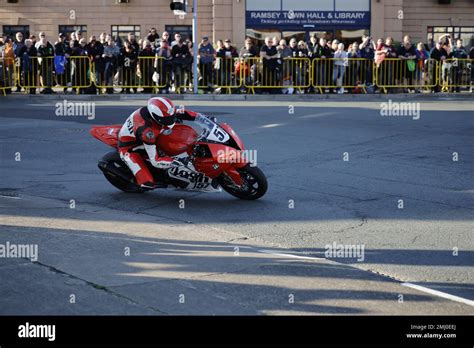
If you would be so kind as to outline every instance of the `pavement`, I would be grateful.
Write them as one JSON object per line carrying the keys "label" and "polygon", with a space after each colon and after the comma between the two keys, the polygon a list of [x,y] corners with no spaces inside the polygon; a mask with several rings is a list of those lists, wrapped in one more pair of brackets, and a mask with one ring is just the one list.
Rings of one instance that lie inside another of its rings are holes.
{"label": "pavement", "polygon": [[[227,194],[159,190],[141,195],[120,193],[107,182],[97,167],[97,160],[110,149],[87,133],[92,125],[122,123],[133,110],[144,104],[145,96],[115,98],[67,96],[67,100],[94,102],[95,117],[56,115],[55,109],[64,96],[0,97],[1,132],[0,137],[0,245],[9,243],[38,245],[38,260],[0,257],[0,314],[144,314],[148,315],[215,314],[324,314],[400,314],[474,314],[474,245],[473,241],[474,197],[473,183],[474,155],[474,99],[470,96],[389,96],[326,98],[277,96],[264,100],[229,96],[171,98],[191,109],[212,115],[233,126],[248,148],[257,150],[257,164],[268,177],[269,190],[263,198],[254,202],[240,201]],[[382,117],[381,105],[389,100],[420,103],[420,119],[404,116]],[[327,257],[328,245],[356,246],[364,249],[362,257]]]}

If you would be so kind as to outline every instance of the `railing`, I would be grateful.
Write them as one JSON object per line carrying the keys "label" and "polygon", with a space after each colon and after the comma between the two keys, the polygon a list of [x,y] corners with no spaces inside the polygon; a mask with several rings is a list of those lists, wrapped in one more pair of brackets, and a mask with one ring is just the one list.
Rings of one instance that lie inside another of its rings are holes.
{"label": "railing", "polygon": [[468,87],[474,85],[474,59],[469,59],[454,58],[450,59],[447,59],[440,63],[439,74],[439,83],[443,91],[449,91],[454,88]]}
{"label": "railing", "polygon": [[171,66],[170,83],[172,90],[174,86],[175,93],[182,93],[192,89],[192,83],[193,79],[192,74],[192,63],[189,59],[183,58],[184,59],[173,60],[173,58],[170,62]]}
{"label": "railing", "polygon": [[151,56],[152,57],[138,57],[135,61],[125,57],[124,62],[119,62],[118,57],[108,57],[99,64],[93,63],[93,73],[92,78],[95,86],[101,90],[105,89],[106,93],[113,93],[115,89],[119,88],[126,93],[132,90],[137,93],[139,88],[146,93],[156,93],[158,89],[166,87],[169,83],[169,72],[165,65],[169,63],[164,58]]}
{"label": "railing", "polygon": [[15,70],[15,83],[20,87],[25,89],[25,91],[34,93],[36,89],[42,88],[46,91],[56,88],[70,88],[80,90],[92,86],[91,72],[92,66],[90,59],[86,56],[72,56],[67,58],[59,56],[43,57],[31,57],[25,56],[16,59]]}
{"label": "railing", "polygon": [[438,83],[438,62],[433,59],[427,59],[425,60],[415,59],[386,58],[378,65],[374,65],[374,84],[384,90],[388,88],[434,88]]}
{"label": "railing", "polygon": [[[201,71],[200,69],[200,76],[202,77],[204,73],[208,78],[214,74],[214,87],[222,89],[230,94],[232,88],[233,89],[240,88],[242,85],[242,69],[244,69],[244,65],[240,65],[240,58],[216,58],[213,69],[215,71],[209,71],[209,64]],[[205,83],[204,79],[200,80]]]}
{"label": "railing", "polygon": [[373,69],[374,65],[373,60],[370,60],[362,58],[333,58],[325,59],[317,58],[313,60],[312,87],[319,89],[320,92],[327,88],[351,88],[366,92],[366,85],[374,85],[373,78]]}
{"label": "railing", "polygon": [[[225,58],[217,57],[213,62],[205,62],[199,61],[198,66],[198,89],[204,92],[214,89],[220,89],[230,93],[231,89],[239,88],[242,86],[241,75],[238,58]],[[189,64],[184,64],[177,62],[179,63],[172,63],[173,78],[176,90],[179,94],[186,89],[192,90],[192,66]]]}
{"label": "railing", "polygon": [[240,70],[242,75],[243,85],[248,91],[255,93],[255,88],[270,89],[281,89],[285,92],[296,89],[301,90],[311,87],[311,80],[312,68],[310,58],[289,58],[270,59],[254,58],[248,58],[243,61],[244,68]]}
{"label": "railing", "polygon": [[6,58],[4,59],[0,59],[0,93],[4,95],[10,92],[15,84],[15,73],[14,60],[11,58]]}
{"label": "railing", "polygon": [[[198,89],[206,91],[217,89],[230,93],[237,89],[241,92],[253,93],[267,89],[279,89],[284,93],[302,92],[312,90],[323,92],[327,89],[351,89],[355,92],[367,92],[368,87],[379,88],[384,92],[391,88],[404,88],[431,89],[439,86],[446,91],[472,86],[474,80],[473,67],[474,59],[449,59],[439,62],[433,59],[419,60],[410,60],[395,58],[387,58],[378,65],[372,60],[360,58],[332,58],[328,59],[286,58],[267,60],[257,57],[252,58],[218,58],[209,63],[198,62]],[[112,93],[118,89],[124,92],[140,90],[147,93],[167,92],[171,90],[180,93],[192,88],[192,74],[190,62],[178,62],[161,57],[139,57],[133,61],[127,58],[123,62],[116,58],[105,59],[99,63],[93,62],[86,56],[75,56],[66,58],[50,57],[27,57],[0,60],[0,94],[6,94],[17,86],[33,94],[38,88],[46,91],[56,88],[72,88],[80,92],[90,88],[104,92]]]}

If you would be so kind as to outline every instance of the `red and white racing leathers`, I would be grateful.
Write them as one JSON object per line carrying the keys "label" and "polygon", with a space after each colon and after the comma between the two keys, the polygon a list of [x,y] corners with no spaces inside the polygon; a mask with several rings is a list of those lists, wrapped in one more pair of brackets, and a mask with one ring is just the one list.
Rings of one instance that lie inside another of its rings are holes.
{"label": "red and white racing leathers", "polygon": [[[170,167],[173,161],[173,157],[160,156],[159,151],[156,145],[156,138],[165,128],[153,121],[148,111],[147,107],[142,107],[131,114],[127,119],[119,132],[119,140],[118,144],[121,159],[126,163],[136,177],[139,186],[153,188],[154,184],[153,176],[145,164],[145,160],[140,153],[134,151],[140,149],[145,149],[152,165],[157,168],[166,169]],[[186,120],[194,120],[199,113],[188,110],[180,110],[175,115],[177,119]]]}

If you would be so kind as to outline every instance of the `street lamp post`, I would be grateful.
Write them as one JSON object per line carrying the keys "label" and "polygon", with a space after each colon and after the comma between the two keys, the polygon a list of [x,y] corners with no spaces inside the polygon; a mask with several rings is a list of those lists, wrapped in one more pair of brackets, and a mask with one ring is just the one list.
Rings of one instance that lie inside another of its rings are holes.
{"label": "street lamp post", "polygon": [[[196,94],[198,93],[198,68],[197,64],[198,48],[197,31],[198,33],[198,19],[197,15],[198,7],[198,0],[193,0],[193,6],[192,10],[193,14],[192,25],[193,53],[193,93]],[[173,10],[174,14],[182,16],[186,15],[186,6],[189,0],[176,0],[170,2],[170,9]]]}
{"label": "street lamp post", "polygon": [[193,47],[193,90],[194,94],[198,94],[198,68],[197,64],[198,50],[197,27],[198,25],[197,10],[197,0],[193,0],[193,16],[192,25]]}

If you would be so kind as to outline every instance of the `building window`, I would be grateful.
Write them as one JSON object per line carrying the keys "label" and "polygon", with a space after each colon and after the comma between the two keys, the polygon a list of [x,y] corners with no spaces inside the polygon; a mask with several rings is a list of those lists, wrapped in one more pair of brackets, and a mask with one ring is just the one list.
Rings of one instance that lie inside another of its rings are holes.
{"label": "building window", "polygon": [[349,46],[349,45],[354,43],[355,42],[362,42],[362,37],[365,35],[369,35],[369,30],[365,29],[358,29],[356,30],[336,30],[335,32],[335,36],[334,38],[338,40],[340,42],[344,43],[346,50]]}
{"label": "building window", "polygon": [[281,34],[281,38],[286,40],[286,42],[288,45],[290,41],[293,37],[298,42],[301,40],[306,41],[306,32],[304,31],[283,31]]}
{"label": "building window", "polygon": [[15,35],[17,32],[21,32],[23,35],[24,39],[28,38],[30,36],[29,25],[4,25],[3,28],[3,32],[5,36],[8,36],[14,39]]}
{"label": "building window", "polygon": [[369,30],[365,29],[349,30],[330,30],[316,31],[313,29],[309,30],[281,31],[278,29],[246,29],[246,37],[251,38],[255,45],[262,46],[264,43],[265,37],[276,38],[280,41],[280,38],[286,39],[287,45],[291,39],[294,38],[298,41],[302,40],[309,43],[311,37],[315,34],[319,38],[324,38],[327,40],[331,40],[336,39],[341,42],[344,43],[346,48],[355,41],[360,42],[362,41],[362,35],[369,35]]}
{"label": "building window", "polygon": [[467,27],[433,26],[429,26],[427,29],[427,40],[432,48],[442,35],[449,34],[455,40],[461,38],[463,41],[463,45],[468,48],[474,46],[474,27]]}
{"label": "building window", "polygon": [[170,35],[170,40],[174,42],[174,34],[178,33],[181,34],[181,38],[184,40],[189,39],[192,41],[192,26],[190,25],[165,25],[165,31],[167,31]]}
{"label": "building window", "polygon": [[140,25],[112,25],[111,28],[112,37],[114,37],[119,36],[122,40],[126,40],[129,33],[133,33],[136,37],[137,41],[140,36]]}
{"label": "building window", "polygon": [[68,39],[70,39],[70,35],[71,33],[76,31],[80,31],[82,35],[82,37],[86,38],[87,36],[87,26],[85,25],[59,25],[58,28],[58,33],[63,33],[67,35]]}
{"label": "building window", "polygon": [[276,37],[279,41],[282,36],[282,34],[280,30],[275,28],[276,29],[246,29],[246,37],[252,39],[253,43],[258,46],[262,46],[265,42],[265,37],[269,37],[272,38]]}

